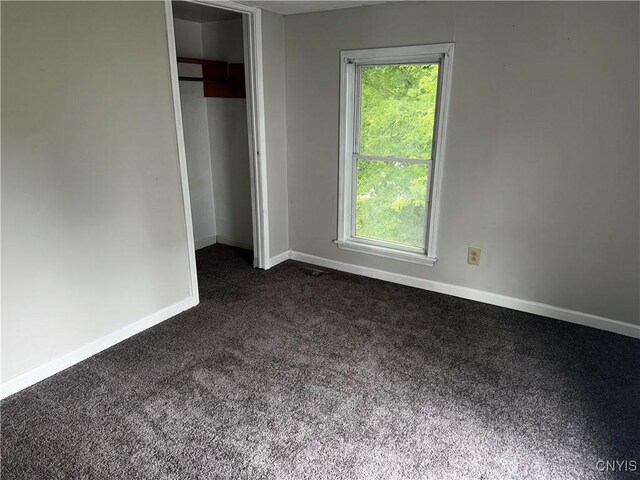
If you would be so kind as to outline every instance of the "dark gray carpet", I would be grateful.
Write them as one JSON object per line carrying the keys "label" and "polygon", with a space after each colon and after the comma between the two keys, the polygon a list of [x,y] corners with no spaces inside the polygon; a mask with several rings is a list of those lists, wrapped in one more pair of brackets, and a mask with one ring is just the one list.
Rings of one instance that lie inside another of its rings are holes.
{"label": "dark gray carpet", "polygon": [[130,479],[268,478],[279,479],[386,479],[409,478],[452,479],[579,479],[638,478],[638,473],[599,472],[597,460],[640,460],[640,341],[625,337],[491,306],[329,270],[319,277],[309,265],[289,261],[267,272],[252,269],[246,252],[216,245],[197,253],[202,304],[1,402],[2,413],[2,479],[56,479],[61,478]]}

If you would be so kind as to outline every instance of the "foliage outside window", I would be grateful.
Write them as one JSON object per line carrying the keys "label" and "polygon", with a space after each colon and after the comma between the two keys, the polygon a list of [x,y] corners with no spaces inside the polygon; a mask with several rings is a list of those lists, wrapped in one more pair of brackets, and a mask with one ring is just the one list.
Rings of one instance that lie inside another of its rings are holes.
{"label": "foliage outside window", "polygon": [[[360,70],[360,154],[371,156],[429,160],[432,150],[439,68],[439,64],[410,64],[385,66],[363,66]],[[429,169],[427,162],[423,164],[357,159],[356,226],[354,235],[417,247],[424,248],[425,236],[426,204]]]}

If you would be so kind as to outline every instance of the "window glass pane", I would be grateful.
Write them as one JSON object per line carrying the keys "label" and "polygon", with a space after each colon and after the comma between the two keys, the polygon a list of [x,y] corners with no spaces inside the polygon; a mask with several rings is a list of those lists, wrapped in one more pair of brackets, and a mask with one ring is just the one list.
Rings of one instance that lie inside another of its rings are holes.
{"label": "window glass pane", "polygon": [[360,143],[359,154],[375,156],[392,156],[402,158],[412,158],[431,159],[435,116],[439,64],[406,64],[401,65],[361,66]]}
{"label": "window glass pane", "polygon": [[355,236],[424,248],[424,235],[428,165],[357,159],[357,189],[355,223]]}

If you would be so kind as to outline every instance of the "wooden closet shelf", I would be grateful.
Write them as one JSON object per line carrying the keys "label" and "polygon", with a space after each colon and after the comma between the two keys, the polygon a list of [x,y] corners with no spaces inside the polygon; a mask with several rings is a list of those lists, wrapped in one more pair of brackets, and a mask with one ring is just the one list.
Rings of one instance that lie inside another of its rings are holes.
{"label": "wooden closet shelf", "polygon": [[199,64],[203,65],[208,64],[225,64],[228,62],[220,61],[194,58],[184,57],[177,57],[177,63]]}
{"label": "wooden closet shelf", "polygon": [[204,97],[235,98],[246,98],[245,85],[244,64],[240,63],[236,64],[230,64],[224,61],[209,60],[184,57],[177,57],[178,63],[198,64],[202,65],[202,77],[195,77],[187,76],[179,77],[180,81],[203,82],[203,91]]}

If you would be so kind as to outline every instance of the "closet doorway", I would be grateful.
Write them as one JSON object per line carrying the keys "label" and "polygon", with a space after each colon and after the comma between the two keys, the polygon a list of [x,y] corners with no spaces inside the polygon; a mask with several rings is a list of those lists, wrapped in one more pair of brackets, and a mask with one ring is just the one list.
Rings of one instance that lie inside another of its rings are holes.
{"label": "closet doorway", "polygon": [[260,31],[260,9],[230,2],[180,1],[166,2],[167,26],[177,132],[185,208],[191,231],[192,283],[195,276],[195,250],[217,243],[225,244],[253,251],[255,267],[266,268],[268,254],[266,184],[266,170],[264,154],[264,111],[263,104]]}

